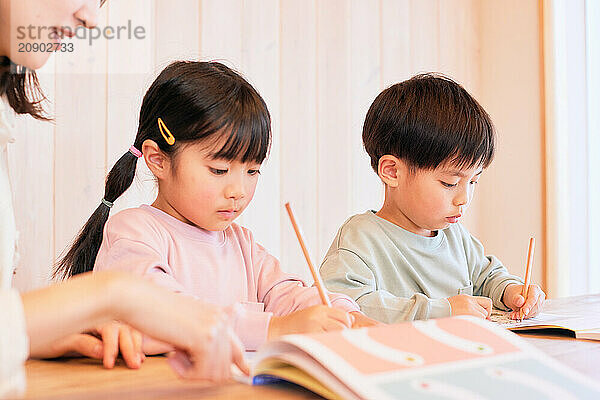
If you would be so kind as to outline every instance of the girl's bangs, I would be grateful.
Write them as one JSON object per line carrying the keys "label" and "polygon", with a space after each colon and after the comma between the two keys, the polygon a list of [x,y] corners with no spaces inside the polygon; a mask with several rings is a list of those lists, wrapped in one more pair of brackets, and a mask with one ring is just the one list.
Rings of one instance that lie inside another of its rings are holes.
{"label": "girl's bangs", "polygon": [[265,160],[268,155],[270,147],[270,122],[268,118],[248,118],[236,123],[226,123],[214,130],[213,134],[217,132],[223,132],[217,143],[223,143],[219,148],[217,145],[215,151],[211,153],[211,157],[215,159],[238,160],[244,163],[252,161],[260,164]]}

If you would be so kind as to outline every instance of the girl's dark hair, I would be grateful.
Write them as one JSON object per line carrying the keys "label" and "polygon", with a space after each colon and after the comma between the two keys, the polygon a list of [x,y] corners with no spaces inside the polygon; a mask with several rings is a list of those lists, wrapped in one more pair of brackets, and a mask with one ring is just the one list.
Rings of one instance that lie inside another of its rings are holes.
{"label": "girl's dark hair", "polygon": [[7,56],[0,56],[0,96],[6,95],[9,104],[14,111],[19,114],[28,114],[39,120],[47,121],[50,119],[46,114],[42,105],[46,98],[41,89],[37,76],[35,72],[24,67],[14,64]]}
{"label": "girl's dark hair", "polygon": [[406,162],[413,172],[418,169],[434,169],[445,163],[450,163],[458,168],[487,167],[493,160],[495,148],[495,131],[489,115],[477,101],[460,85],[449,78],[438,74],[429,73],[417,75],[408,80],[391,86],[378,95],[368,111],[363,128],[363,140],[364,146],[371,159],[371,165],[377,174],[379,161],[383,155],[390,154]]}
{"label": "girl's dark hair", "polygon": [[[158,76],[145,95],[141,108],[138,129],[133,145],[140,150],[145,140],[153,140],[163,152],[174,160],[178,150],[187,144],[210,138],[212,143],[224,143],[211,156],[216,159],[238,160],[245,163],[251,161],[262,163],[268,154],[271,141],[271,120],[266,104],[257,91],[242,77],[219,62],[189,62],[179,61],[171,64]],[[102,241],[104,225],[108,219],[110,208],[101,203],[84,226],[65,256],[58,262],[53,276],[65,278],[92,270]],[[113,202],[128,189],[134,179],[137,158],[128,151],[116,162],[107,176],[104,197],[106,201]],[[175,139],[175,145],[168,144],[159,129],[158,118],[162,119]]]}

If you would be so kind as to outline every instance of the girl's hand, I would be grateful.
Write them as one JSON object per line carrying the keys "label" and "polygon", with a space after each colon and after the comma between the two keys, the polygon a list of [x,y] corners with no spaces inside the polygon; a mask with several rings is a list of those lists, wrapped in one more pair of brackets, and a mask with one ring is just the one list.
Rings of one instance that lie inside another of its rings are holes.
{"label": "girl's hand", "polygon": [[72,334],[56,341],[44,348],[31,354],[31,358],[38,358],[42,359],[47,358],[53,358],[73,356],[78,356],[82,355],[86,357],[97,359],[101,359],[103,356],[103,345],[101,340],[94,336],[86,334]]}
{"label": "girl's hand", "polygon": [[324,332],[353,327],[355,317],[349,313],[339,309],[322,305],[317,305],[280,317],[272,317],[270,323],[268,330],[268,338],[272,339],[285,334]]}
{"label": "girl's hand", "polygon": [[354,311],[349,313],[354,317],[354,323],[352,324],[352,328],[359,328],[372,326],[377,325],[382,325],[382,323],[367,316],[361,312],[359,311]]}
{"label": "girl's hand", "polygon": [[523,298],[522,294],[523,285],[511,284],[506,287],[503,297],[503,303],[514,311],[509,316],[514,319],[526,319],[536,316],[542,309],[546,299],[546,295],[539,285],[535,284],[530,284],[529,287],[527,299]]}
{"label": "girl's hand", "polygon": [[124,324],[114,321],[97,328],[94,332],[101,337],[103,346],[103,363],[105,368],[109,369],[113,368],[116,360],[120,352],[127,366],[132,369],[140,369],[142,362],[146,359],[142,349],[142,334],[138,331]]}
{"label": "girl's hand", "polygon": [[145,357],[142,351],[142,337],[141,333],[125,325],[116,322],[112,322],[91,331],[90,334],[76,334],[70,335],[53,343],[42,351],[32,355],[32,357],[39,358],[53,358],[73,356],[83,356],[98,359],[103,359],[104,368],[113,368],[117,357],[120,352],[126,364],[129,368],[136,369],[140,367]]}

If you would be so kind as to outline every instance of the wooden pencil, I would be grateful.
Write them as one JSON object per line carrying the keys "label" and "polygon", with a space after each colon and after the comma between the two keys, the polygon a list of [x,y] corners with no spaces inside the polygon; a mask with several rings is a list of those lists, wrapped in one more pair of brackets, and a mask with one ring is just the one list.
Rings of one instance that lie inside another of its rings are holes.
{"label": "wooden pencil", "polygon": [[[535,240],[532,236],[529,241],[526,269],[523,288],[522,291],[522,295],[526,301],[527,300],[533,264],[533,260],[535,245]],[[521,310],[519,310],[519,314],[520,318],[518,319],[522,319],[523,315]]]}
{"label": "wooden pencil", "polygon": [[323,284],[320,276],[315,269],[312,263],[308,252],[303,239],[299,228],[297,224],[290,206],[289,202],[285,204],[285,206],[289,217],[305,258],[310,270],[322,301],[324,305],[331,307],[331,302],[328,295],[323,286]]}

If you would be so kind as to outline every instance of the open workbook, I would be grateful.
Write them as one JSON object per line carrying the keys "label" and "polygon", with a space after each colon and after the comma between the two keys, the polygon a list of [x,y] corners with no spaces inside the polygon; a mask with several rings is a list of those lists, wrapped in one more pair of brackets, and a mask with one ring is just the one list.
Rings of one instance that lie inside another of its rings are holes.
{"label": "open workbook", "polygon": [[542,312],[535,317],[520,322],[510,319],[507,312],[495,311],[492,313],[491,320],[510,330],[542,330],[546,332],[559,331],[563,331],[576,338],[583,339],[600,340],[600,296],[578,296],[576,297],[563,298],[548,300],[546,303]]}
{"label": "open workbook", "polygon": [[327,398],[360,399],[427,399],[431,398],[500,399],[514,398],[575,399],[600,398],[600,386],[542,353],[511,332],[487,321],[468,317],[448,318],[309,335],[289,335],[264,345],[253,358],[253,384],[263,384],[281,379],[293,382]]}

